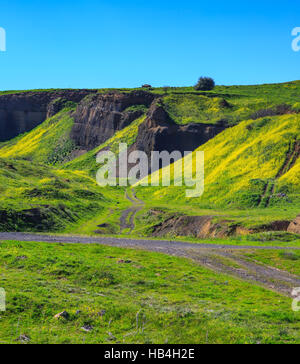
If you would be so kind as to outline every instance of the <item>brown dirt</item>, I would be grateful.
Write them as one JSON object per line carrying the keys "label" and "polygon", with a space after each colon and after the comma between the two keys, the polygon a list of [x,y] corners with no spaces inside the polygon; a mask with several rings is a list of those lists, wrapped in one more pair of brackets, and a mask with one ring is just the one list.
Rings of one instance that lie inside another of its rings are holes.
{"label": "brown dirt", "polygon": [[161,237],[169,235],[178,236],[190,236],[198,238],[222,238],[234,235],[243,235],[251,233],[251,231],[232,222],[233,221],[225,220],[215,223],[213,222],[214,216],[174,216],[155,226],[154,226],[152,235],[156,237]]}
{"label": "brown dirt", "polygon": [[290,224],[290,221],[284,220],[277,220],[277,221],[270,222],[272,223],[262,225],[257,228],[253,230],[253,232],[257,232],[272,231],[287,231],[288,228]]}
{"label": "brown dirt", "polygon": [[133,197],[131,198],[126,191],[125,197],[133,204],[133,206],[123,212],[120,218],[120,233],[127,229],[130,229],[130,233],[135,227],[135,217],[137,213],[143,209],[144,205],[144,203],[136,197],[135,193],[133,191]]}
{"label": "brown dirt", "polygon": [[289,226],[287,230],[289,232],[293,233],[300,234],[300,214]]}

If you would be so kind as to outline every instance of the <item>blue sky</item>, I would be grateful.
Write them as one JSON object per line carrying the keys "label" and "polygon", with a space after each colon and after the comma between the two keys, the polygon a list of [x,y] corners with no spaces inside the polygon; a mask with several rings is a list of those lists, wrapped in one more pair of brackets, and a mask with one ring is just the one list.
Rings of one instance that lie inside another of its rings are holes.
{"label": "blue sky", "polygon": [[292,39],[291,32],[294,27],[300,27],[300,3],[294,0],[210,1],[189,0],[183,1],[171,0],[128,1],[108,0],[43,0],[11,0],[0,3],[0,27],[5,28],[7,35],[7,52],[0,52],[0,89],[67,88],[135,87],[147,82],[155,86],[182,86],[194,84],[202,74],[215,78],[217,84],[249,84],[279,82],[300,79],[300,53],[293,52],[291,46]]}

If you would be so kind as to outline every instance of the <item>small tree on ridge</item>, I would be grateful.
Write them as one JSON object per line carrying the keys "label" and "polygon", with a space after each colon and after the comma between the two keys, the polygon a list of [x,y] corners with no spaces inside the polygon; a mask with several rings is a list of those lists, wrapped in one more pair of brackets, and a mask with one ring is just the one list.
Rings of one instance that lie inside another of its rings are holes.
{"label": "small tree on ridge", "polygon": [[208,91],[213,90],[215,86],[215,82],[212,78],[208,77],[200,77],[196,85],[195,84],[195,89],[198,91]]}

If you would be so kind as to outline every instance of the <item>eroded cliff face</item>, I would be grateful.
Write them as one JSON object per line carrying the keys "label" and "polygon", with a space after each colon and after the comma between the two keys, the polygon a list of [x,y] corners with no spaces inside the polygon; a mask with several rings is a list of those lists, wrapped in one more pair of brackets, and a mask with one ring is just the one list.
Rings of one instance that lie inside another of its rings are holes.
{"label": "eroded cliff face", "polygon": [[287,231],[292,233],[299,234],[300,234],[300,215],[298,216],[297,216],[295,220],[291,222],[289,226],[288,227]]}
{"label": "eroded cliff face", "polygon": [[12,139],[22,133],[30,131],[44,121],[55,114],[63,108],[64,103],[68,101],[79,102],[86,96],[94,92],[89,90],[61,90],[59,91],[52,91],[48,92],[44,91],[40,92],[28,92],[3,95],[0,96],[0,142]]}
{"label": "eroded cliff face", "polygon": [[70,137],[78,149],[84,152],[95,148],[109,139],[118,131],[126,127],[139,117],[145,113],[145,108],[149,108],[145,121],[140,125],[136,142],[128,151],[137,150],[145,151],[150,158],[152,151],[166,151],[171,152],[179,150],[182,154],[186,151],[193,151],[224,130],[225,126],[205,124],[198,124],[178,125],[171,119],[165,110],[161,101],[161,97],[145,91],[134,91],[130,93],[120,93],[100,94],[92,90],[61,90],[55,91],[29,92],[10,94],[0,96],[0,142],[8,140],[22,133],[30,131],[49,117],[53,116],[63,108],[68,100],[79,104],[73,114],[74,122]]}
{"label": "eroded cliff face", "polygon": [[100,145],[113,136],[115,132],[124,128],[143,114],[142,110],[127,110],[132,106],[142,105],[148,108],[152,103],[155,98],[153,94],[142,91],[138,91],[125,94],[118,93],[102,95],[102,94],[93,95],[86,98],[79,104],[74,117],[74,125],[71,136],[76,145],[83,149],[90,150]]}
{"label": "eroded cliff face", "polygon": [[193,123],[186,125],[178,125],[171,119],[160,103],[160,101],[153,103],[149,111],[145,122],[140,126],[136,144],[136,149],[141,150],[146,152],[150,159],[151,151],[167,151],[171,153],[174,151],[180,151],[183,156],[183,152],[191,152],[207,142],[225,129],[225,126],[210,124],[205,124]]}

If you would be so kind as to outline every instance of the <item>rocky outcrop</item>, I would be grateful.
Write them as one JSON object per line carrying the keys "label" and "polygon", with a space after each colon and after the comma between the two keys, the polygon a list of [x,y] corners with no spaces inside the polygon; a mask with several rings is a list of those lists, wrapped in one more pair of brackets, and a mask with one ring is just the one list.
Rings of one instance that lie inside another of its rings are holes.
{"label": "rocky outcrop", "polygon": [[287,231],[288,228],[290,224],[290,221],[284,220],[275,220],[277,221],[273,221],[267,224],[264,224],[259,226],[254,229],[254,232],[264,232],[271,231],[276,232],[283,231]]}
{"label": "rocky outcrop", "polygon": [[300,234],[300,215],[298,216],[297,216],[295,220],[290,224],[287,231],[291,233]]}
{"label": "rocky outcrop", "polygon": [[150,159],[151,151],[166,151],[171,152],[176,151],[180,151],[182,155],[186,151],[193,151],[224,130],[226,126],[210,124],[193,123],[186,125],[180,125],[175,123],[164,109],[159,99],[158,101],[153,103],[149,111],[145,122],[140,126],[136,144],[137,150],[145,151]]}
{"label": "rocky outcrop", "polygon": [[0,96],[0,142],[8,140],[20,134],[31,130],[48,118],[56,114],[70,101],[78,103],[77,108],[73,115],[74,123],[70,136],[78,150],[87,151],[99,146],[113,136],[115,132],[121,130],[145,113],[145,108],[149,109],[145,122],[139,128],[136,142],[132,148],[146,152],[149,158],[153,150],[161,152],[165,150],[169,152],[180,151],[183,155],[183,151],[193,151],[225,129],[226,126],[209,124],[198,124],[178,125],[172,120],[164,109],[161,99],[152,93],[141,90],[128,93],[113,92],[106,94],[101,94],[94,90],[59,90],[57,91],[25,92]]}
{"label": "rocky outcrop", "polygon": [[41,123],[48,117],[52,116],[63,108],[65,102],[70,101],[78,103],[87,95],[96,92],[91,90],[60,90],[56,91],[26,92],[11,94],[0,95],[0,142],[2,142],[13,138],[20,134],[31,130]]}
{"label": "rocky outcrop", "polygon": [[74,125],[71,133],[71,137],[77,146],[87,150],[92,149],[100,145],[114,135],[116,131],[121,130],[130,124],[134,120],[144,113],[140,110],[125,110],[133,106],[142,105],[149,107],[152,103],[155,97],[153,94],[142,91],[138,91],[125,94],[120,93],[104,94],[99,94],[90,96],[84,99],[79,105],[74,116]]}
{"label": "rocky outcrop", "polygon": [[[287,230],[292,233],[300,234],[300,214],[292,224],[285,220],[275,221],[268,224],[259,226],[260,227],[247,228],[232,220],[221,220],[217,222],[215,221],[215,217],[211,216],[189,216],[183,215],[181,216],[172,216],[165,219],[164,221],[157,225],[153,226],[152,231],[152,236],[158,237],[175,236],[190,236],[203,239],[204,238],[223,238],[233,236],[250,235],[250,234],[266,232],[283,232]],[[157,215],[156,211],[150,210],[151,215]]]}
{"label": "rocky outcrop", "polygon": [[249,230],[238,225],[233,223],[232,221],[226,220],[218,222],[214,222],[214,217],[210,216],[187,216],[176,216],[172,217],[153,227],[152,236],[156,237],[177,236],[188,236],[202,239],[207,238],[223,238],[235,235],[243,235],[251,233]]}
{"label": "rocky outcrop", "polygon": [[154,95],[148,92],[142,91],[137,91],[129,93],[116,93],[91,95],[82,100],[78,106],[74,118],[74,124],[71,134],[71,138],[80,149],[85,150],[90,150],[100,145],[112,137],[116,132],[126,127],[145,112],[131,107],[134,106],[143,105],[149,109],[145,121],[140,125],[136,142],[130,147],[129,152],[137,150],[146,152],[150,159],[151,151],[169,151],[167,152],[179,151],[183,154],[186,151],[193,151],[200,146],[224,130],[226,126],[209,124],[198,124],[178,125],[171,119],[165,110],[160,100]]}

